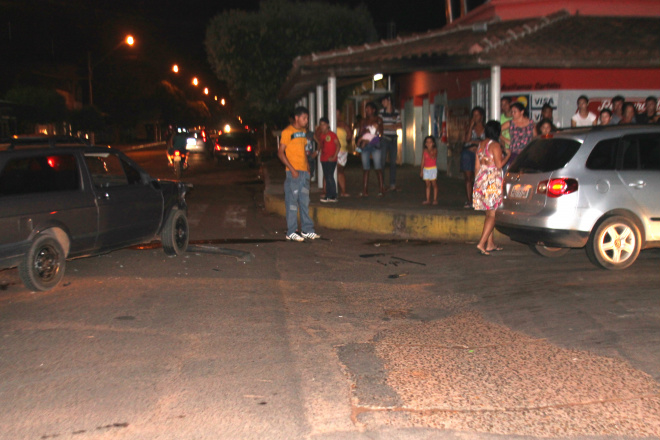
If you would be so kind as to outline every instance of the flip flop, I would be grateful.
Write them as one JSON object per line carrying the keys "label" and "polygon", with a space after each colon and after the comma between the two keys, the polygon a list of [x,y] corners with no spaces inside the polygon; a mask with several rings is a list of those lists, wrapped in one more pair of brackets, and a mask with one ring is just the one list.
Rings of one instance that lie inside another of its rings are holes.
{"label": "flip flop", "polygon": [[482,250],[478,248],[477,249],[478,253],[480,253],[480,255],[485,256],[489,256],[491,255],[490,252]]}
{"label": "flip flop", "polygon": [[505,249],[502,247],[498,247],[491,249],[487,249],[487,252],[492,252],[496,251],[497,252],[502,251]]}

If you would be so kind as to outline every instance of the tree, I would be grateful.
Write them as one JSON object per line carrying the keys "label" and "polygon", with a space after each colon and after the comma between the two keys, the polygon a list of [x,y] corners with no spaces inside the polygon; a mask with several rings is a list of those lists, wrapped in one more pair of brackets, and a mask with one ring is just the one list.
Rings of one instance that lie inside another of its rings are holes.
{"label": "tree", "polygon": [[277,101],[277,95],[292,65],[293,60],[298,56],[372,41],[377,37],[372,18],[366,7],[360,6],[355,9],[316,1],[308,2],[296,2],[289,0],[266,0],[261,2],[258,12],[249,12],[234,10],[223,12],[212,19],[207,29],[205,43],[209,62],[217,77],[227,83],[235,110],[245,119],[268,122],[286,120],[287,114],[285,104]]}
{"label": "tree", "polygon": [[68,113],[65,102],[65,98],[55,90],[37,87],[19,87],[11,89],[7,92],[6,99],[21,106],[20,117],[27,122],[34,123],[56,123],[66,121]]}

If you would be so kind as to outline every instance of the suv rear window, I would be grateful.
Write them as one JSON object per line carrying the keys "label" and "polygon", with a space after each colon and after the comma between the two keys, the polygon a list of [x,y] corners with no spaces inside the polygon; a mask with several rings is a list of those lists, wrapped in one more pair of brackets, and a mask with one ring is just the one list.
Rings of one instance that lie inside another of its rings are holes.
{"label": "suv rear window", "polygon": [[10,159],[0,174],[0,195],[4,196],[22,194],[67,191],[74,191],[80,189],[80,179],[76,160],[73,155],[54,155],[35,156]]}
{"label": "suv rear window", "polygon": [[538,139],[534,140],[523,150],[510,167],[509,171],[513,173],[539,173],[550,172],[565,167],[567,163],[571,160],[580,147],[582,143],[569,139],[551,138],[549,139]]}

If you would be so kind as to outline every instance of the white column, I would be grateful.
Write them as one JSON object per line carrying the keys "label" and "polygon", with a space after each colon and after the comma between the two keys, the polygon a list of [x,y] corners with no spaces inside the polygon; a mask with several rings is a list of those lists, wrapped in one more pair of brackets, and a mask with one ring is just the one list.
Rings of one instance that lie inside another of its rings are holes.
{"label": "white column", "polygon": [[328,111],[327,113],[330,125],[330,131],[336,132],[337,128],[336,109],[337,111],[336,92],[337,81],[336,76],[332,75],[328,77]]}
{"label": "white column", "polygon": [[302,96],[300,100],[300,105],[304,107],[308,107],[307,97]]}
{"label": "white column", "polygon": [[[333,72],[328,78],[328,87],[327,85],[328,93],[328,115],[330,130],[336,133],[337,129],[337,100],[336,95],[337,81],[336,77]],[[339,190],[337,178],[337,169],[335,166],[334,177],[335,182],[337,189],[337,194],[339,194]]]}
{"label": "white column", "polygon": [[[317,120],[323,116],[324,98],[324,90],[322,85],[317,85],[316,90],[316,95],[317,103],[316,101],[317,107],[316,105],[317,113]],[[319,154],[316,161],[317,163],[317,184],[318,188],[323,188],[323,172],[321,167],[320,156]]]}
{"label": "white column", "polygon": [[316,90],[316,104],[317,114],[318,118],[322,117],[324,113],[324,89],[322,85],[317,85]]}
{"label": "white column", "polygon": [[315,129],[316,125],[317,118],[316,115],[315,100],[315,96],[313,92],[308,93],[308,100],[309,104],[308,108],[309,112],[309,130],[312,131]]}
{"label": "white column", "polygon": [[494,66],[491,66],[491,73],[490,96],[490,106],[491,114],[487,115],[487,119],[499,120],[501,110],[500,106],[501,96],[501,67],[498,65]]}

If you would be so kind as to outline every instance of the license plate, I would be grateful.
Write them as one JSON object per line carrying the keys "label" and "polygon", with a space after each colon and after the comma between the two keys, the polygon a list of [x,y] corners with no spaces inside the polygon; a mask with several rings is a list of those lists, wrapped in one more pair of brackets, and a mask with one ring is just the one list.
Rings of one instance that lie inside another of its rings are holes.
{"label": "license plate", "polygon": [[531,191],[532,186],[528,185],[516,184],[511,189],[509,193],[509,198],[520,199],[527,199]]}
{"label": "license plate", "polygon": [[237,159],[239,156],[239,154],[235,153],[229,153],[228,156],[230,159]]}

